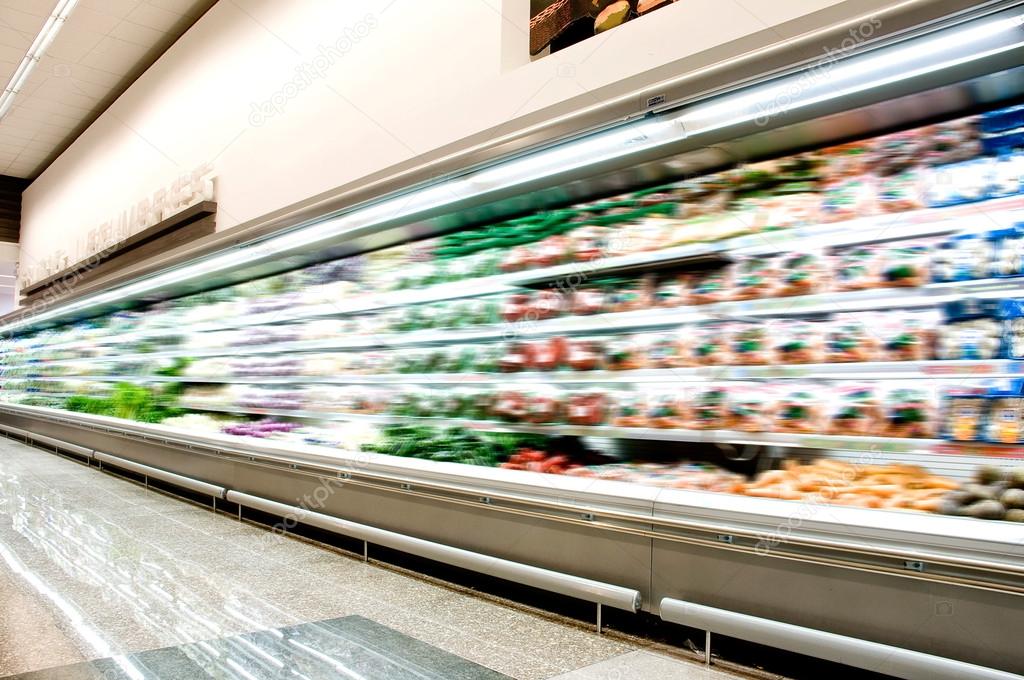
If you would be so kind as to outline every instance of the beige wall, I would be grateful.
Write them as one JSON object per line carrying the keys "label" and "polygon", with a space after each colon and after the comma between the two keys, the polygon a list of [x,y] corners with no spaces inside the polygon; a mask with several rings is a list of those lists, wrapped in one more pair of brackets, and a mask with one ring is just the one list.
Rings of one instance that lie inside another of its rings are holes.
{"label": "beige wall", "polygon": [[761,42],[776,41],[775,26],[835,4],[850,16],[882,3],[857,0],[687,0],[534,63],[527,56],[528,0],[372,0],[364,3],[329,0],[225,0],[216,5],[24,192],[22,254],[26,265],[50,255],[201,163],[212,162],[218,179],[219,229],[248,221],[467,136],[545,109],[574,109],[596,103],[589,91],[618,83],[617,91],[625,94],[654,76],[665,77],[665,65],[714,46],[759,33]]}

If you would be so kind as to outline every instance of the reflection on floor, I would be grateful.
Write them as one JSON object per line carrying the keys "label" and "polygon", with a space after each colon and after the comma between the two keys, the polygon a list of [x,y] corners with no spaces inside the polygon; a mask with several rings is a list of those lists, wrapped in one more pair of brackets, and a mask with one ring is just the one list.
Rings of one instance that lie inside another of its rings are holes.
{"label": "reflection on floor", "polygon": [[311,678],[502,678],[583,680],[665,678],[725,679],[733,676],[641,649],[639,645],[411,576],[330,549],[249,525],[48,453],[0,437],[0,676],[22,674],[29,678]]}

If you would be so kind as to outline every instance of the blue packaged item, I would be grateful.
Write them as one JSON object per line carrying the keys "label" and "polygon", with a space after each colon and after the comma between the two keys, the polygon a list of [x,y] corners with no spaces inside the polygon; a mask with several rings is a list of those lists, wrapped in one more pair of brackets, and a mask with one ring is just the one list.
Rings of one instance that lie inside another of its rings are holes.
{"label": "blue packaged item", "polygon": [[1001,133],[983,136],[981,141],[983,153],[987,155],[996,156],[1018,152],[1024,147],[1024,130],[1017,129]]}
{"label": "blue packaged item", "polygon": [[979,127],[983,133],[998,133],[1024,126],[1024,105],[1014,105],[986,112],[980,115]]}
{"label": "blue packaged item", "polygon": [[990,231],[985,235],[991,245],[992,258],[990,264],[990,276],[999,277],[1014,277],[1024,275],[1024,223],[1018,223],[1012,227]]}
{"label": "blue packaged item", "polygon": [[927,170],[925,185],[925,202],[930,207],[942,207],[984,200],[990,197],[994,180],[995,166],[995,158],[977,158],[971,160],[934,166]]}
{"label": "blue packaged item", "polygon": [[[990,192],[990,198],[999,198],[1019,194],[1024,188],[1024,154],[1019,150],[1000,152],[994,163]],[[1021,134],[1019,146],[1024,146],[1024,134]]]}
{"label": "blue packaged item", "polygon": [[998,316],[1001,321],[1002,331],[1002,357],[1007,359],[1018,360],[1024,359],[1024,299],[1007,299],[1000,301]]}
{"label": "blue packaged item", "polygon": [[999,357],[1003,346],[1003,322],[999,318],[1001,300],[967,298],[943,304],[944,321],[938,328],[936,351],[937,358],[944,360],[991,360]]}
{"label": "blue packaged item", "polygon": [[934,282],[945,282],[962,281],[986,278],[990,273],[993,256],[993,243],[983,234],[960,234],[947,238],[932,253],[932,277]]}
{"label": "blue packaged item", "polygon": [[978,386],[955,386],[945,390],[941,398],[942,425],[939,435],[944,439],[963,442],[981,441],[984,435],[985,416],[987,405],[987,388]]}

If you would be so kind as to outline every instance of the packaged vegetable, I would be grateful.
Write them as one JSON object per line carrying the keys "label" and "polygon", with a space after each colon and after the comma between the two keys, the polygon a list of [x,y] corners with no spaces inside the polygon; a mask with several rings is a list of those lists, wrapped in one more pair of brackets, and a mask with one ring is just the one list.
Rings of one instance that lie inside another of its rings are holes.
{"label": "packaged vegetable", "polygon": [[695,389],[691,401],[691,411],[690,428],[700,430],[725,429],[729,416],[727,405],[727,391],[725,385],[707,385]]}
{"label": "packaged vegetable", "polygon": [[519,321],[526,318],[531,300],[529,294],[523,293],[515,293],[507,296],[501,304],[500,313],[502,320],[510,323]]}
{"label": "packaged vegetable", "polygon": [[1002,324],[992,316],[948,320],[939,326],[936,350],[937,359],[965,359],[974,360],[995,358],[999,355],[1002,344]]}
{"label": "packaged vegetable", "polygon": [[881,285],[882,252],[879,247],[871,245],[863,245],[838,250],[834,257],[833,275],[836,289],[841,291],[869,289]]}
{"label": "packaged vegetable", "polygon": [[562,315],[565,311],[566,306],[564,298],[560,292],[553,290],[543,290],[535,292],[527,305],[527,319],[544,320],[558,317]]}
{"label": "packaged vegetable", "polygon": [[744,300],[769,297],[775,294],[778,282],[778,271],[772,259],[767,257],[747,257],[733,265],[731,300]]}
{"label": "packaged vegetable", "polygon": [[931,146],[931,140],[924,135],[922,129],[913,129],[874,138],[871,143],[870,160],[870,170],[881,176],[887,177],[902,173],[914,167]]}
{"label": "packaged vegetable", "polygon": [[685,427],[687,423],[685,398],[679,389],[667,387],[655,387],[648,400],[647,422],[650,427],[668,429]]}
{"label": "packaged vegetable", "polygon": [[648,364],[652,368],[675,368],[693,365],[689,340],[693,329],[682,329],[673,333],[653,334],[645,337],[643,341],[647,349]]}
{"label": "packaged vegetable", "polygon": [[944,390],[942,397],[943,419],[943,436],[954,441],[978,441],[982,437],[987,401],[985,388],[977,387],[958,386]]}
{"label": "packaged vegetable", "polygon": [[821,252],[806,252],[802,253],[793,253],[781,257],[778,264],[780,284],[775,296],[791,296],[808,295],[823,292],[827,289],[829,278],[829,272],[826,259]]}
{"label": "packaged vegetable", "polygon": [[925,243],[893,244],[884,248],[881,259],[881,285],[891,287],[918,287],[927,282],[930,259],[930,246]]}
{"label": "packaged vegetable", "polygon": [[698,277],[690,290],[689,296],[690,304],[699,305],[721,302],[726,299],[728,291],[728,273],[724,270],[705,273]]}
{"label": "packaged vegetable", "polygon": [[645,392],[623,391],[616,396],[611,424],[618,427],[646,427],[648,423],[648,404]]}
{"label": "packaged vegetable", "polygon": [[658,307],[677,307],[687,304],[689,296],[687,277],[680,275],[668,277],[659,282],[654,289],[653,294],[654,305]]}
{"label": "packaged vegetable", "polygon": [[565,362],[568,355],[569,342],[567,338],[559,336],[533,341],[532,362],[532,369],[540,371],[552,371],[561,367]]}
{"label": "packaged vegetable", "polygon": [[823,363],[825,359],[824,337],[825,325],[820,323],[795,320],[777,320],[769,323],[768,332],[773,342],[772,352],[776,363],[785,364],[800,364]]}
{"label": "packaged vegetable", "polygon": [[513,422],[523,422],[527,417],[529,410],[529,397],[523,389],[510,389],[497,391],[491,409],[491,416],[498,419]]}
{"label": "packaged vegetable", "polygon": [[648,309],[653,305],[653,300],[650,280],[645,278],[637,280],[616,280],[608,281],[605,286],[606,292],[607,310],[611,312],[621,312]]}
{"label": "packaged vegetable", "polygon": [[932,310],[922,312],[911,312],[882,314],[872,318],[877,320],[877,327],[882,343],[881,361],[921,361],[931,359],[934,353],[938,314]]}
{"label": "packaged vegetable", "polygon": [[609,339],[604,343],[605,351],[605,369],[610,370],[633,370],[647,367],[646,347],[639,336],[617,336]]}
{"label": "packaged vegetable", "polygon": [[1024,399],[1019,395],[1008,391],[1004,393],[989,394],[987,408],[987,416],[985,420],[985,439],[990,442],[1005,444],[1018,444],[1024,442]]}
{"label": "packaged vegetable", "polygon": [[872,143],[869,139],[830,147],[821,150],[818,154],[824,163],[823,170],[826,177],[833,180],[851,177],[858,177],[871,171],[870,163],[872,159]]}
{"label": "packaged vegetable", "polygon": [[787,385],[777,403],[774,415],[773,424],[774,430],[778,432],[795,433],[816,433],[821,432],[824,426],[821,402],[816,394],[821,392],[821,388],[808,385]]}
{"label": "packaged vegetable", "polygon": [[994,243],[980,234],[970,233],[956,235],[946,239],[937,245],[932,254],[932,279],[937,282],[963,281],[984,278],[989,275],[994,254]]}
{"label": "packaged vegetable", "polygon": [[767,325],[755,323],[737,323],[730,326],[728,330],[729,355],[734,365],[761,365],[770,363],[770,344]]}
{"label": "packaged vegetable", "polygon": [[568,341],[566,363],[571,369],[577,371],[590,371],[603,369],[605,365],[605,358],[604,341],[597,339],[573,338]]}
{"label": "packaged vegetable", "polygon": [[731,383],[726,387],[726,417],[724,425],[726,429],[747,432],[763,432],[771,430],[771,394],[762,386],[755,384]]}
{"label": "packaged vegetable", "polygon": [[987,199],[991,194],[995,177],[995,160],[988,158],[977,158],[972,160],[933,166],[926,170],[924,183],[925,189],[925,202],[930,207],[942,207],[972,202]]}
{"label": "packaged vegetable", "polygon": [[700,366],[717,365],[730,365],[733,361],[728,325],[713,323],[693,327],[692,331],[694,339],[692,345],[692,356],[695,363]]}
{"label": "packaged vegetable", "polygon": [[870,361],[878,361],[881,355],[881,345],[877,331],[872,331],[874,316],[861,314],[842,314],[837,316],[827,324],[825,346],[826,362],[839,363]]}
{"label": "packaged vegetable", "polygon": [[574,393],[569,397],[567,411],[567,422],[572,425],[589,426],[597,426],[605,423],[612,409],[612,405],[608,393],[602,390],[589,390]]}
{"label": "packaged vegetable", "polygon": [[1019,276],[1024,274],[1024,222],[1020,222],[1010,228],[993,230],[986,235],[992,246],[992,260],[990,264],[990,276],[1002,277]]}
{"label": "packaged vegetable", "polygon": [[867,175],[860,175],[833,180],[825,185],[822,196],[821,212],[823,221],[830,222],[849,220],[876,214],[878,210],[877,188],[873,178]]}
{"label": "packaged vegetable", "polygon": [[570,313],[574,315],[588,315],[602,313],[606,311],[607,307],[607,295],[605,291],[602,287],[594,285],[588,285],[572,292],[570,298]]}
{"label": "packaged vegetable", "polygon": [[828,433],[835,435],[870,436],[879,435],[883,429],[883,410],[873,385],[845,385],[836,389],[833,396],[834,400],[829,418]]}
{"label": "packaged vegetable", "polygon": [[498,364],[499,370],[504,373],[511,373],[531,370],[534,365],[534,347],[529,341],[510,341],[505,344],[504,352],[500,358]]}
{"label": "packaged vegetable", "polygon": [[537,424],[551,424],[561,422],[564,416],[565,408],[564,397],[559,390],[547,385],[526,387],[527,403],[525,421]]}
{"label": "packaged vegetable", "polygon": [[891,174],[880,174],[877,181],[877,203],[882,212],[891,213],[919,209],[925,207],[924,191],[922,181],[922,170],[914,167],[908,167]]}
{"label": "packaged vegetable", "polygon": [[932,395],[924,389],[896,387],[887,392],[883,403],[884,415],[884,425],[881,435],[890,437],[929,438],[935,435]]}

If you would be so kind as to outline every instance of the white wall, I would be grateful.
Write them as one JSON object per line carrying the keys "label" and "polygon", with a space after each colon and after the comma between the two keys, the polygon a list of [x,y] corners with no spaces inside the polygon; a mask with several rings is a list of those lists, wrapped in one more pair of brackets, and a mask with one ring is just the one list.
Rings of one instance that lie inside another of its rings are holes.
{"label": "white wall", "polygon": [[[45,257],[201,163],[213,162],[218,179],[219,229],[248,221],[441,146],[548,107],[582,107],[595,103],[589,91],[619,82],[622,93],[635,88],[639,76],[688,55],[761,31],[844,0],[780,0],[769,4],[747,0],[688,0],[531,64],[527,52],[528,0],[372,0],[363,2],[328,0],[224,0],[216,5],[27,189],[23,201],[22,256],[26,264]],[[851,15],[872,3],[846,0]],[[309,85],[292,90],[287,84],[301,79]]]}

